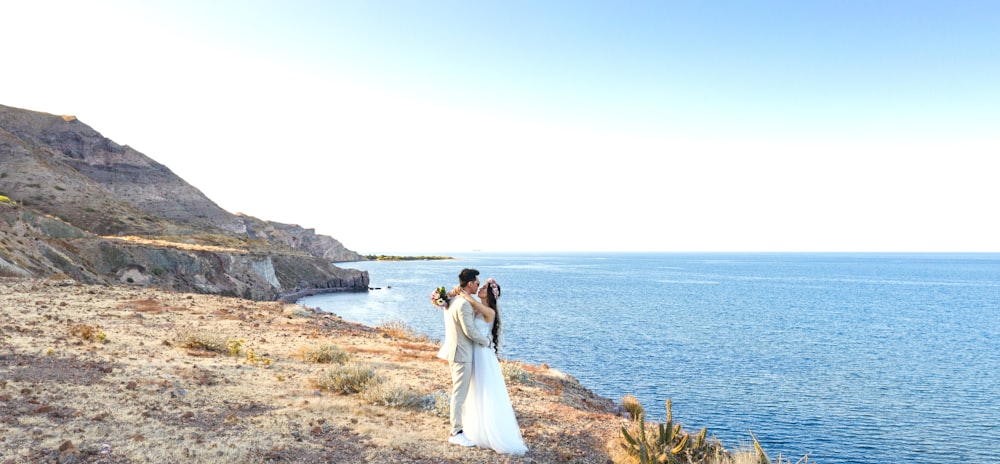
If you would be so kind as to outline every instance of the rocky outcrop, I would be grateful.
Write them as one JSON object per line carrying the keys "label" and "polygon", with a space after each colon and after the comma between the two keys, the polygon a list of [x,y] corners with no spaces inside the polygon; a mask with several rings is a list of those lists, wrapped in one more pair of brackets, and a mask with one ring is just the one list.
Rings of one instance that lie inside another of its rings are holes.
{"label": "rocky outcrop", "polygon": [[243,221],[247,233],[250,238],[267,240],[284,244],[292,248],[302,250],[314,256],[321,257],[333,262],[340,262],[361,261],[367,258],[344,247],[340,242],[328,236],[316,234],[314,229],[306,229],[296,225],[291,225],[261,220],[248,215],[237,214]]}
{"label": "rocky outcrop", "polygon": [[369,282],[367,271],[336,268],[324,259],[306,256],[271,255],[257,256],[252,254],[199,250],[185,250],[166,247],[143,246],[114,243],[108,240],[98,240],[80,247],[82,259],[100,264],[96,270],[103,276],[113,277],[117,284],[154,284],[159,287],[183,291],[235,296],[256,300],[276,300],[285,295],[300,292],[305,288],[328,292],[341,291],[361,291]]}
{"label": "rocky outcrop", "polygon": [[299,226],[277,223],[227,212],[163,165],[127,146],[120,146],[72,116],[58,116],[0,105],[0,193],[14,204],[0,203],[0,276],[44,277],[62,275],[87,283],[120,283],[273,300],[292,293],[348,290],[365,291],[368,286],[368,273],[338,268],[331,263],[364,260],[362,256],[344,247],[339,241]]}
{"label": "rocky outcrop", "polygon": [[369,281],[368,271],[337,268],[324,258],[276,253],[260,254],[245,250],[226,250],[164,245],[153,245],[97,236],[81,230],[56,218],[42,215],[24,207],[0,203],[0,277],[64,277],[91,284],[98,283],[121,285],[151,286],[181,291],[236,296],[257,300],[273,300],[304,292],[366,291]]}
{"label": "rocky outcrop", "polygon": [[105,281],[84,263],[80,263],[69,243],[73,240],[93,236],[60,220],[23,207],[0,203],[0,277],[47,277],[55,275],[64,275],[85,283],[100,283]]}

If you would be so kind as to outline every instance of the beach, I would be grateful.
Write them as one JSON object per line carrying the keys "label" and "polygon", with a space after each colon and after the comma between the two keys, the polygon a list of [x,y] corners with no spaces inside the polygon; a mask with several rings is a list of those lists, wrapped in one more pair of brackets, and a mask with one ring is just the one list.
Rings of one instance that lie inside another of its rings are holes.
{"label": "beach", "polygon": [[[402,462],[425,463],[478,462],[523,462],[607,463],[624,420],[612,400],[594,394],[572,377],[542,365],[518,365],[525,375],[507,385],[529,452],[521,457],[499,455],[490,450],[458,447],[447,443],[448,417],[422,407],[390,407],[357,394],[340,394],[318,387],[316,381],[338,364],[311,361],[307,353],[317,346],[334,346],[348,355],[349,362],[370,367],[384,384],[425,398],[451,389],[447,364],[435,357],[440,344],[425,337],[347,322],[335,314],[318,313],[302,305],[165,291],[140,287],[83,285],[71,280],[36,280],[0,278],[0,439],[0,464],[46,462]],[[213,350],[192,341],[215,337],[226,341],[229,349]]]}

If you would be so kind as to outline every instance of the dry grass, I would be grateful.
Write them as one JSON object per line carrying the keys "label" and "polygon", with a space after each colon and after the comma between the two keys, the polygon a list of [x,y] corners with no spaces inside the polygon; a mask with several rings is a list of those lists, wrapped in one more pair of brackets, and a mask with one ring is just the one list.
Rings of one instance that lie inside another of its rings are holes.
{"label": "dry grass", "polygon": [[204,330],[190,329],[184,329],[177,334],[175,339],[179,346],[190,349],[225,354],[230,354],[230,345],[227,338],[218,334]]}
{"label": "dry grass", "polygon": [[[370,403],[394,408],[415,409],[423,409],[426,403],[430,409],[432,403],[425,401],[425,395],[420,394],[409,387],[399,382],[394,382],[382,381],[376,377],[375,381],[367,383],[359,395],[361,399]],[[432,406],[437,406],[436,403]]]}
{"label": "dry grass", "polygon": [[431,339],[425,334],[419,333],[402,321],[398,320],[389,320],[376,326],[376,329],[389,337],[401,340],[414,342],[429,343]]}
{"label": "dry grass", "polygon": [[625,411],[629,413],[629,417],[633,419],[637,419],[644,416],[645,412],[643,407],[636,397],[632,395],[625,395],[622,401],[622,405]]}
{"label": "dry grass", "polygon": [[[290,318],[282,315],[291,305],[127,287],[82,286],[70,280],[0,279],[0,308],[4,317],[0,324],[0,454],[2,463],[75,462],[144,463],[148,462],[251,463],[275,462],[482,463],[529,462],[606,463],[621,420],[615,416],[613,403],[582,388],[574,379],[542,366],[522,365],[529,374],[523,383],[509,383],[511,399],[530,452],[522,459],[447,444],[447,393],[451,386],[447,363],[436,358],[436,343],[390,337],[378,330],[345,322],[330,314]],[[378,381],[357,393],[334,394],[311,383],[340,364],[308,361],[303,353],[332,353],[334,346],[350,356],[347,364],[370,365]],[[107,333],[106,344],[67,334],[74,325],[85,325]],[[229,340],[241,340],[239,356],[233,356]]]}
{"label": "dry grass", "polygon": [[178,308],[166,308],[160,301],[147,298],[144,299],[127,302],[120,305],[120,309],[127,309],[135,312],[144,313],[153,313],[158,314],[170,309],[180,309]]}
{"label": "dry grass", "polygon": [[165,247],[185,250],[218,252],[229,253],[246,253],[249,251],[244,248],[236,248],[211,245],[193,244],[154,238],[134,236],[104,236],[101,238],[121,241],[138,244]]}
{"label": "dry grass", "polygon": [[315,388],[339,394],[345,394],[358,393],[364,391],[370,384],[379,382],[375,374],[375,369],[369,365],[357,363],[351,363],[343,366],[337,366],[323,373],[310,381]]}
{"label": "dry grass", "polygon": [[330,364],[330,363],[343,364],[349,360],[349,355],[337,346],[332,344],[322,344],[314,346],[304,346],[299,349],[299,356],[305,361],[313,363]]}

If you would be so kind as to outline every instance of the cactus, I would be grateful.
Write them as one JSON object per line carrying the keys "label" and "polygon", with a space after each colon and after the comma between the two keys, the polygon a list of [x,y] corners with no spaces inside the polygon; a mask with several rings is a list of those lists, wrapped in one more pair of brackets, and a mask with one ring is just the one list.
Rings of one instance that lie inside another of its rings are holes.
{"label": "cactus", "polygon": [[639,415],[638,419],[639,423],[637,436],[633,437],[625,426],[622,426],[621,430],[624,438],[627,444],[621,444],[632,455],[638,457],[641,464],[646,464],[656,462],[657,453],[648,438],[646,433],[644,415]]}
{"label": "cactus", "polygon": [[[693,439],[689,433],[684,431],[680,423],[675,424],[672,415],[672,401],[668,399],[666,403],[666,422],[652,427],[647,431],[644,414],[639,414],[631,432],[625,425],[621,429],[623,440],[621,445],[629,454],[637,458],[640,464],[653,463],[673,464],[717,462],[718,457],[725,452],[717,441],[707,440],[707,428],[703,428]],[[635,405],[630,405],[629,410],[642,410],[637,400],[626,397],[624,402],[635,401]],[[713,456],[716,461],[710,461]]]}
{"label": "cactus", "polygon": [[681,438],[679,439],[677,444],[670,450],[671,455],[676,455],[680,454],[682,450],[686,447],[689,438],[689,434],[685,432],[681,434]]}
{"label": "cactus", "polygon": [[[622,441],[619,445],[642,464],[701,464],[723,462],[731,462],[732,457],[717,440],[707,438],[707,428],[702,428],[698,434],[693,437],[682,429],[681,423],[674,423],[672,412],[672,402],[669,398],[666,402],[666,423],[651,425],[647,431],[644,413],[642,407],[634,397],[626,396],[623,400],[623,406],[633,415],[631,427],[621,426]],[[756,459],[755,464],[790,464],[792,461],[785,460],[779,455],[776,461],[772,461],[767,455],[754,434],[750,430]],[[794,464],[809,464],[808,454]]]}

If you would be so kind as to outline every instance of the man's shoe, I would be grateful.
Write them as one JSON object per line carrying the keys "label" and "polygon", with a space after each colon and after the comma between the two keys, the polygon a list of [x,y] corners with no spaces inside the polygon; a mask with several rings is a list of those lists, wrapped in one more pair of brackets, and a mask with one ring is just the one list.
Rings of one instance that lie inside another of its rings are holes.
{"label": "man's shoe", "polygon": [[454,444],[466,447],[471,447],[476,445],[465,436],[464,432],[460,431],[460,432],[456,434],[449,437],[448,442]]}

